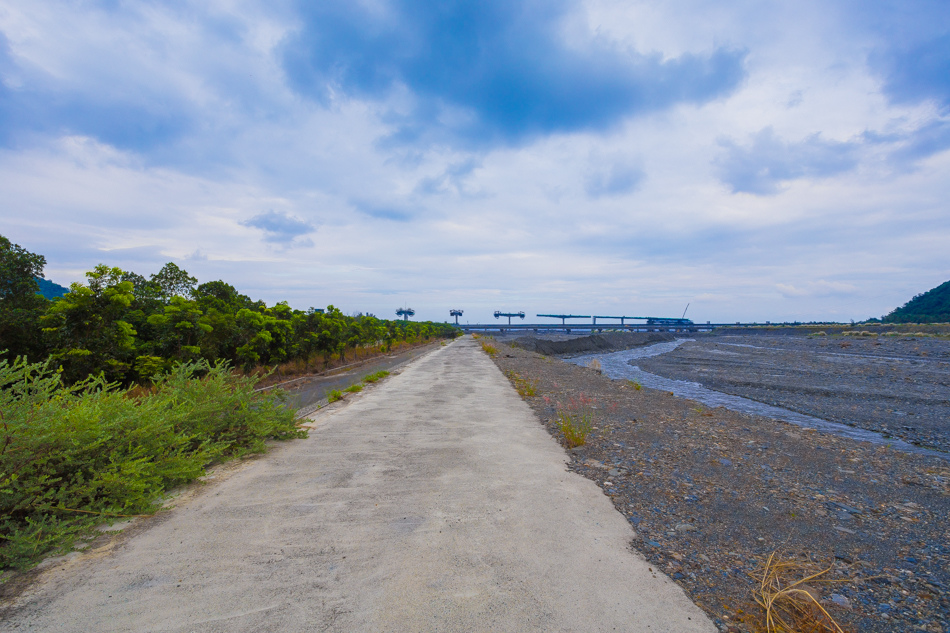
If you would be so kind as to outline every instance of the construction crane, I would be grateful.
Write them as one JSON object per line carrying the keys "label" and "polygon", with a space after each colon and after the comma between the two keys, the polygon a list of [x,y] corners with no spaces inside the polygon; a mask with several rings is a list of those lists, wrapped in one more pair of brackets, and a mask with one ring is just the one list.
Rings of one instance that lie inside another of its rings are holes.
{"label": "construction crane", "polygon": [[573,319],[580,318],[587,319],[592,317],[589,315],[580,315],[558,314],[537,314],[538,317],[559,318],[562,320],[562,325],[564,325],[566,319]]}
{"label": "construction crane", "polygon": [[416,315],[414,309],[406,307],[407,308],[401,308],[396,311],[397,316],[403,316],[404,321],[408,321],[408,317]]}
{"label": "construction crane", "polygon": [[523,320],[525,318],[525,314],[523,311],[515,313],[507,313],[498,311],[494,311],[494,316],[496,319],[502,317],[507,317],[509,326],[511,323],[511,317],[518,317]]}
{"label": "construction crane", "polygon": [[459,309],[450,309],[450,316],[456,317],[455,318],[455,324],[458,325],[458,318],[462,316],[463,316],[463,310]]}

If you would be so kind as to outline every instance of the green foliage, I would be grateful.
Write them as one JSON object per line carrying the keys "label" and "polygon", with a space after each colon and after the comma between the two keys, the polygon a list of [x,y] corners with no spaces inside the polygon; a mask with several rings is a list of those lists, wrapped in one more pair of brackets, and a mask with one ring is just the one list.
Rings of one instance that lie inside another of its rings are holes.
{"label": "green foliage", "polygon": [[0,351],[0,357],[14,358],[19,355],[27,355],[34,358],[45,357],[45,353],[39,321],[46,309],[48,301],[38,294],[39,290],[38,280],[42,277],[46,259],[42,256],[30,252],[0,235]]}
{"label": "green foliage", "polygon": [[950,322],[950,280],[924,293],[916,296],[901,307],[894,310],[883,318],[884,323],[945,323]]}
{"label": "green foliage", "polygon": [[362,384],[354,384],[344,389],[345,392],[350,393],[357,393],[361,392],[363,388]]}
{"label": "green foliage", "polygon": [[343,393],[339,390],[334,389],[329,392],[328,397],[328,403],[332,403],[343,399]]}
{"label": "green foliage", "polygon": [[205,359],[210,362],[224,358],[248,373],[292,361],[305,366],[321,357],[326,367],[335,359],[344,362],[349,354],[387,351],[402,343],[414,344],[437,338],[454,338],[459,332],[453,325],[381,320],[369,315],[346,316],[332,304],[325,310],[296,311],[284,302],[269,307],[262,301],[253,301],[222,280],[196,285],[197,280],[172,262],[148,279],[136,273],[100,264],[86,274],[87,282],[71,284],[70,292],[51,303],[35,293],[45,260],[41,255],[31,254],[0,235],[0,342],[8,351],[0,355],[9,359],[24,355],[34,361],[50,357],[63,368],[63,379],[68,385],[98,374],[126,385],[150,382],[155,375],[166,372],[176,363]]}
{"label": "green foliage", "polygon": [[0,568],[26,567],[48,551],[66,548],[104,518],[153,512],[162,493],[169,487],[196,479],[213,460],[264,450],[267,438],[284,439],[306,436],[294,423],[294,411],[282,406],[280,392],[253,392],[254,379],[234,375],[226,363],[191,362],[174,365],[145,395],[136,396],[99,376],[66,386],[49,362],[32,364],[20,359],[0,364]]}

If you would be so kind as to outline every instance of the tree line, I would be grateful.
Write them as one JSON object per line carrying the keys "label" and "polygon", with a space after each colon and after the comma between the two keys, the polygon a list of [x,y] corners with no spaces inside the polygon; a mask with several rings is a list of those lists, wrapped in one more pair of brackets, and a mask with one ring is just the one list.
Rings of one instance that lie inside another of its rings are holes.
{"label": "tree line", "polygon": [[73,283],[65,296],[50,301],[38,294],[46,257],[30,252],[0,235],[0,358],[25,357],[32,361],[49,359],[62,369],[62,378],[69,384],[101,373],[105,379],[126,384],[147,382],[182,362],[226,360],[245,371],[291,362],[306,365],[346,360],[348,354],[371,351],[388,351],[401,344],[456,337],[458,330],[451,324],[377,319],[374,315],[346,315],[330,304],[326,309],[293,310],[285,301],[272,306],[249,298],[224,281],[201,283],[172,262],[148,277],[102,264],[86,273],[86,283]]}

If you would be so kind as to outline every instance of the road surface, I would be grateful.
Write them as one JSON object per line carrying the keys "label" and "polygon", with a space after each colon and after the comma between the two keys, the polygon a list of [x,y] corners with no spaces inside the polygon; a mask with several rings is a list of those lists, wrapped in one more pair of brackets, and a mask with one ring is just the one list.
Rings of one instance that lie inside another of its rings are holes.
{"label": "road surface", "polygon": [[264,457],[246,461],[177,502],[175,508],[132,526],[116,545],[69,557],[47,571],[0,624],[2,630],[58,632],[121,631],[203,632],[325,631],[354,632],[649,631],[653,633],[715,632],[716,628],[676,585],[628,547],[634,531],[595,484],[567,470],[564,450],[550,437],[497,368],[469,336],[422,357],[364,393],[313,414],[310,438],[279,445]]}

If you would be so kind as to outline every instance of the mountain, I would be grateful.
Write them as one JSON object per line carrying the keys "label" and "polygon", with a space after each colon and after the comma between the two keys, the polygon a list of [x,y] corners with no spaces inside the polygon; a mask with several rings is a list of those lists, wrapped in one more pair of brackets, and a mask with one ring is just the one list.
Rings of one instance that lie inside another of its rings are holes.
{"label": "mountain", "polygon": [[69,292],[69,288],[64,287],[46,279],[37,277],[36,279],[39,285],[39,294],[50,300],[63,296]]}
{"label": "mountain", "polygon": [[884,323],[945,323],[950,322],[950,280],[925,293],[917,295],[901,307],[894,310],[883,318]]}

